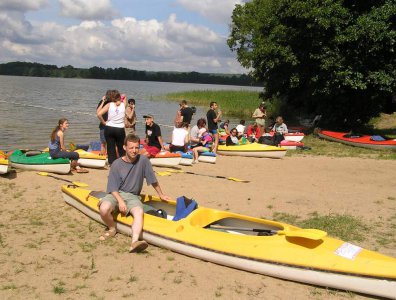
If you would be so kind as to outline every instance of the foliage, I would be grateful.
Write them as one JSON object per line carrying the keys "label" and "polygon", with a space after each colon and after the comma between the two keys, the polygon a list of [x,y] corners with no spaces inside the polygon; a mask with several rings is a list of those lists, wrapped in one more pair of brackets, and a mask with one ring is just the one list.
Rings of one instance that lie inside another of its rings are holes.
{"label": "foliage", "polygon": [[173,82],[196,83],[218,84],[233,85],[257,85],[251,76],[243,74],[218,74],[191,72],[152,72],[133,70],[121,67],[119,68],[103,68],[95,66],[88,69],[76,68],[69,65],[58,68],[56,65],[46,65],[37,63],[21,62],[8,62],[10,63],[0,64],[0,75],[30,76],[43,77],[83,78],[98,79],[132,80],[143,81],[154,81]]}
{"label": "foliage", "polygon": [[260,103],[258,92],[239,90],[241,91],[223,90],[206,90],[202,91],[197,90],[187,91],[174,93],[170,93],[165,96],[168,100],[175,100],[179,101],[187,98],[189,104],[202,106],[209,109],[209,103],[213,101],[218,103],[224,115],[222,116],[244,118],[250,118],[253,112],[258,106]]}
{"label": "foliage", "polygon": [[251,70],[251,74],[256,80],[264,82],[264,96],[270,98],[280,98],[287,102],[289,107],[303,110],[307,113],[324,115],[323,121],[332,124],[341,124],[347,118],[347,126],[354,126],[358,119],[363,123],[380,112],[392,108],[392,95],[396,95],[396,58],[395,54],[396,28],[396,2],[392,0],[362,0],[358,1],[344,0],[253,0],[241,5],[237,5],[233,13],[231,31],[228,41],[229,47],[237,53],[237,57],[241,65]]}

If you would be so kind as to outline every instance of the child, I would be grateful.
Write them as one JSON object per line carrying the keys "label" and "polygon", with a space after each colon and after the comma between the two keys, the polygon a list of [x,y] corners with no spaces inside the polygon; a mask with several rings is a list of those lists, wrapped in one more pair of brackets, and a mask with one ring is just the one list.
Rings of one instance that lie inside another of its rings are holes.
{"label": "child", "polygon": [[240,124],[236,126],[236,129],[238,133],[238,138],[240,138],[244,135],[245,129],[245,120],[240,120]]}

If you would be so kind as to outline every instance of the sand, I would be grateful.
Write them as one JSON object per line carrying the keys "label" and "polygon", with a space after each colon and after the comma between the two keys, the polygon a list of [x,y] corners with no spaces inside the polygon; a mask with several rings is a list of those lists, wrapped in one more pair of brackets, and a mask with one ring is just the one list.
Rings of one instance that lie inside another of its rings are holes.
{"label": "sand", "polygon": [[[0,299],[175,299],[179,298],[202,299],[333,299],[365,299],[369,297],[292,282],[229,268],[189,257],[150,245],[146,252],[139,254],[130,254],[126,251],[130,241],[129,237],[119,234],[112,240],[101,242],[97,239],[105,228],[66,204],[63,200],[60,188],[62,181],[38,175],[34,172],[18,171],[0,177],[1,201],[0,224]],[[320,215],[337,214],[351,215],[373,228],[363,241],[356,243],[367,248],[396,257],[396,190],[395,186],[396,162],[392,161],[354,158],[306,157],[295,156],[279,160],[236,157],[219,157],[216,165],[202,163],[182,169],[205,174],[235,177],[252,181],[248,183],[240,183],[228,180],[184,174],[176,174],[158,178],[163,191],[173,198],[183,195],[195,198],[200,205],[222,209],[258,217],[273,218],[276,213],[299,215],[303,220],[315,212]],[[89,174],[58,175],[63,178],[88,183],[91,190],[105,190],[108,170],[91,170]],[[156,193],[152,187],[144,186],[143,193]]]}

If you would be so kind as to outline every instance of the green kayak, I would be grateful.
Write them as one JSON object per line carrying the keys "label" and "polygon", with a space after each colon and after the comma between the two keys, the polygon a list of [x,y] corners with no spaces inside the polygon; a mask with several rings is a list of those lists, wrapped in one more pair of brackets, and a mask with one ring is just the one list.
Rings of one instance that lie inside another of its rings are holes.
{"label": "green kayak", "polygon": [[63,158],[52,159],[48,152],[34,151],[27,151],[16,149],[9,158],[12,167],[21,169],[38,171],[42,171],[62,174],[66,174],[70,172],[70,163],[69,159]]}

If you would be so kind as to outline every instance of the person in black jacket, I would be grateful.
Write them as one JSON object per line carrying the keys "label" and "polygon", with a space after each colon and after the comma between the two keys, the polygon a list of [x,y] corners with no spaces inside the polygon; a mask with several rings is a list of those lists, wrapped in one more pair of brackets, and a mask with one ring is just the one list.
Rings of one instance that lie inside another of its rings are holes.
{"label": "person in black jacket", "polygon": [[238,134],[238,132],[236,128],[232,128],[234,129],[231,129],[230,134],[226,139],[226,146],[232,146],[239,145]]}

